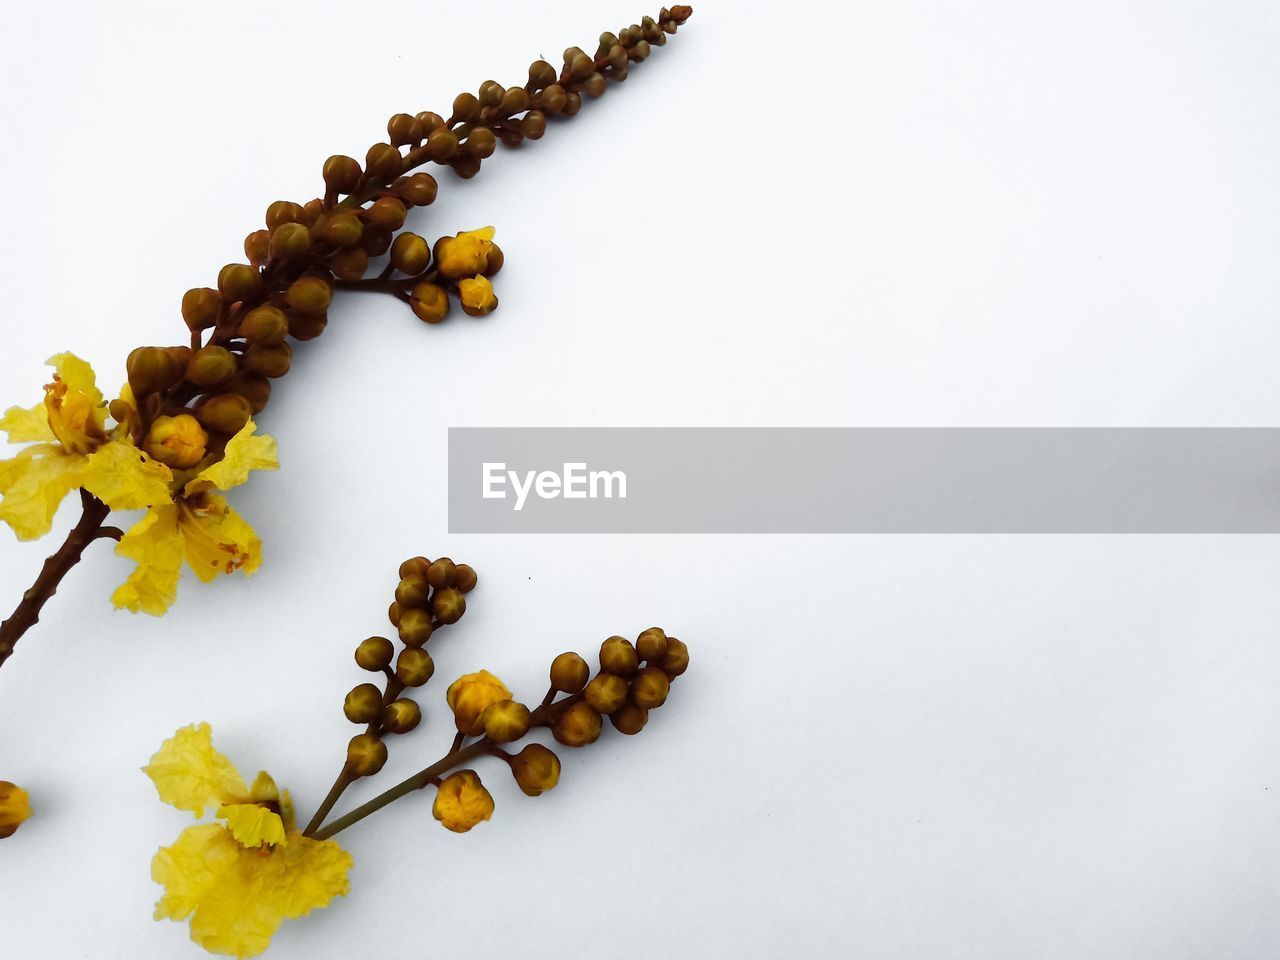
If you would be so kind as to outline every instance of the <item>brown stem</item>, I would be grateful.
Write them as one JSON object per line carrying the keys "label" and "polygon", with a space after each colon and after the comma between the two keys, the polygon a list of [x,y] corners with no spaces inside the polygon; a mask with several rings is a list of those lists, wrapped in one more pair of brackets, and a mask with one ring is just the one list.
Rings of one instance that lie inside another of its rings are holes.
{"label": "brown stem", "polygon": [[81,497],[83,505],[82,516],[59,549],[47,559],[36,581],[23,595],[22,599],[10,617],[0,624],[0,666],[12,655],[16,642],[38,621],[42,607],[56,591],[63,578],[79,561],[86,547],[98,537],[110,510],[104,503],[82,490]]}

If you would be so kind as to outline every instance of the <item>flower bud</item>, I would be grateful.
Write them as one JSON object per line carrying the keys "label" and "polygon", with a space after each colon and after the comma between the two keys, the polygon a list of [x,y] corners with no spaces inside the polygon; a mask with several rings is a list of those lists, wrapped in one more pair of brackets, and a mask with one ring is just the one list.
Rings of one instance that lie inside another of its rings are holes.
{"label": "flower bud", "polygon": [[565,652],[555,657],[550,668],[550,685],[559,692],[575,694],[583,690],[587,683],[590,673],[588,664],[581,656],[574,652]]}
{"label": "flower bud", "polygon": [[353,688],[345,697],[343,711],[349,721],[359,724],[367,724],[372,722],[381,715],[383,704],[383,693],[373,683],[363,683]]}
{"label": "flower bud", "polygon": [[524,112],[529,106],[529,97],[527,91],[520,87],[511,87],[505,91],[497,107],[498,114],[503,117],[510,117],[515,114]]}
{"label": "flower bud", "polygon": [[323,165],[323,178],[327,187],[331,190],[341,194],[349,194],[358,188],[362,175],[361,167],[355,159],[348,156],[335,155],[328,158]]}
{"label": "flower bud", "polygon": [[595,741],[600,735],[602,724],[601,715],[584,701],[576,701],[563,711],[552,726],[552,733],[557,741],[567,746],[582,747]]}
{"label": "flower bud", "polygon": [[391,733],[400,734],[406,733],[417,727],[421,720],[421,711],[417,703],[407,698],[399,698],[386,706],[381,713],[381,724],[383,729]]}
{"label": "flower bud", "polygon": [[265,264],[270,254],[270,247],[271,233],[267,230],[258,230],[248,234],[244,241],[243,248],[246,258],[252,267],[260,267]]}
{"label": "flower bud", "polygon": [[429,136],[426,143],[426,154],[433,161],[440,162],[448,160],[456,154],[459,145],[457,136],[451,130],[439,129],[432,132]]}
{"label": "flower bud", "polygon": [[604,75],[598,72],[588,75],[582,88],[587,94],[593,98],[597,98],[601,96],[605,93],[607,84]]}
{"label": "flower bud", "polygon": [[530,725],[530,712],[527,706],[513,700],[507,699],[492,703],[481,713],[480,720],[484,734],[496,743],[507,743],[520,739],[528,732]]}
{"label": "flower bud", "polygon": [[444,277],[454,280],[476,276],[485,270],[494,232],[493,227],[485,227],[477,230],[460,232],[454,237],[445,237],[438,240],[434,251],[437,268]]}
{"label": "flower bud", "polygon": [[396,679],[408,687],[416,687],[421,686],[428,682],[434,673],[434,663],[429,654],[423,649],[411,647],[401,651],[396,663],[395,673]]}
{"label": "flower bud", "polygon": [[538,140],[545,134],[547,123],[546,114],[539,110],[531,110],[520,120],[520,129],[524,136],[531,140]]}
{"label": "flower bud", "polygon": [[329,265],[334,274],[338,279],[348,281],[360,280],[364,275],[367,269],[369,260],[369,253],[359,246],[339,251],[329,258]]}
{"label": "flower bud", "polygon": [[395,592],[396,602],[400,604],[402,610],[406,608],[415,608],[425,610],[429,600],[429,586],[426,578],[412,574],[400,580]]}
{"label": "flower bud", "polygon": [[528,745],[511,759],[510,766],[515,779],[523,793],[529,796],[537,796],[557,785],[561,768],[560,761],[555,753],[541,744],[534,743]]}
{"label": "flower bud", "polygon": [[480,85],[478,99],[482,107],[489,108],[497,106],[501,101],[505,92],[504,85],[492,80],[486,80]]}
{"label": "flower bud", "polygon": [[384,181],[389,180],[401,172],[403,165],[403,158],[398,148],[388,143],[376,143],[369,148],[366,158],[366,171],[370,179]]}
{"label": "flower bud", "polygon": [[258,413],[265,408],[270,398],[271,388],[270,381],[258,374],[246,370],[241,372],[226,387],[227,391],[242,395],[249,403],[254,414]]}
{"label": "flower bud", "polygon": [[411,576],[418,576],[425,579],[431,561],[425,557],[418,556],[407,559],[402,563],[398,569],[398,575],[401,579]]}
{"label": "flower bud", "polygon": [[456,572],[456,566],[450,558],[444,557],[436,560],[429,565],[426,578],[430,586],[434,588],[452,587]]}
{"label": "flower bud", "polygon": [[485,159],[492,156],[496,148],[496,140],[492,131],[485,127],[476,127],[471,130],[466,139],[466,145],[471,153],[481,159]]}
{"label": "flower bud", "polygon": [[175,469],[188,469],[198,464],[205,455],[208,439],[208,435],[196,418],[187,413],[174,416],[160,416],[154,420],[144,443],[144,451],[153,458]]}
{"label": "flower bud", "polygon": [[628,640],[620,636],[609,637],[602,645],[599,656],[602,669],[610,673],[625,677],[635,673],[639,665],[637,651]]}
{"label": "flower bud", "polygon": [[593,59],[580,51],[568,65],[571,79],[581,81],[593,76],[595,72],[595,65]]}
{"label": "flower bud", "polygon": [[232,436],[245,426],[253,416],[253,410],[249,400],[237,393],[219,393],[206,398],[197,405],[193,412],[203,425],[214,432],[228,436]]}
{"label": "flower bud", "polygon": [[666,700],[669,692],[670,682],[666,674],[657,666],[646,666],[632,678],[630,686],[630,699],[635,705],[648,709],[660,707]]}
{"label": "flower bud", "polygon": [[480,717],[490,704],[511,699],[511,692],[497,677],[485,670],[461,676],[448,688],[446,700],[454,715],[457,729],[468,736],[477,736],[485,731]]}
{"label": "flower bud", "polygon": [[445,125],[445,119],[438,114],[430,111],[425,111],[417,113],[415,118],[420,122],[425,133],[427,135],[441,128]]}
{"label": "flower bud", "polygon": [[458,94],[453,103],[453,114],[451,120],[465,122],[471,120],[479,114],[481,104],[475,95],[465,92]]}
{"label": "flower bud", "polygon": [[668,636],[667,641],[667,647],[662,659],[658,665],[669,679],[673,679],[687,671],[689,659],[687,646],[682,641]]}
{"label": "flower bud", "polygon": [[642,632],[638,638],[636,644],[637,652],[640,659],[646,661],[659,661],[664,656],[667,646],[667,639],[663,630],[658,627],[651,627]]}
{"label": "flower bud", "polygon": [[366,226],[359,245],[371,257],[378,257],[388,252],[392,242],[392,231],[383,227],[371,223]]}
{"label": "flower bud", "polygon": [[222,299],[218,291],[205,287],[189,289],[183,296],[181,309],[184,320],[190,329],[194,331],[206,329],[215,325],[220,315]]}
{"label": "flower bud", "polygon": [[232,263],[223,267],[218,276],[218,289],[225,303],[233,303],[250,299],[258,295],[261,291],[262,281],[258,270],[247,264],[238,264]]}
{"label": "flower bud", "polygon": [[393,190],[405,203],[415,206],[424,206],[433,203],[437,195],[438,186],[436,180],[427,173],[420,172],[402,179],[393,185]]}
{"label": "flower bud", "polygon": [[278,308],[271,306],[260,306],[250,311],[241,322],[238,333],[252,343],[267,345],[275,345],[283,342],[288,332],[288,324],[283,312]]}
{"label": "flower bud", "polygon": [[30,817],[32,812],[28,795],[26,791],[9,781],[0,781],[0,839],[5,839],[13,835],[22,823]]}
{"label": "flower bud", "polygon": [[580,95],[575,92],[566,92],[562,113],[566,116],[574,116],[580,111],[582,103]]}
{"label": "flower bud", "polygon": [[589,682],[583,692],[585,702],[600,714],[611,714],[626,703],[628,695],[628,683],[622,677],[608,673],[600,673]]}
{"label": "flower bud", "polygon": [[303,215],[303,208],[295,202],[282,200],[278,200],[271,203],[266,210],[265,221],[268,230],[273,231],[285,224],[301,222]]}
{"label": "flower bud", "polygon": [[286,262],[300,260],[310,252],[311,244],[310,230],[301,223],[292,222],[283,224],[270,235],[269,256],[272,261]]}
{"label": "flower bud", "polygon": [[540,59],[531,64],[528,71],[529,83],[536,89],[542,89],[556,82],[558,74],[553,66],[546,61]]}
{"label": "flower bud", "polygon": [[375,636],[362,641],[355,650],[355,660],[362,669],[372,672],[379,672],[385,669],[391,662],[394,652],[394,647],[390,640]]}
{"label": "flower bud", "polygon": [[466,607],[465,597],[460,591],[452,587],[448,587],[435,591],[431,603],[431,609],[436,619],[445,624],[454,624],[464,615]]}
{"label": "flower bud", "polygon": [[288,343],[283,342],[278,344],[266,345],[256,343],[250,344],[245,354],[246,365],[249,370],[262,376],[270,378],[277,378],[286,374],[290,368],[292,352]]}
{"label": "flower bud", "polygon": [[387,231],[397,231],[404,225],[407,213],[404,203],[396,197],[381,197],[370,206],[365,212],[365,217],[371,225]]}
{"label": "flower bud", "polygon": [[301,278],[291,284],[285,294],[286,301],[292,311],[313,316],[324,316],[332,300],[332,286],[320,277],[309,276]]}
{"label": "flower bud", "polygon": [[126,362],[127,377],[133,393],[138,397],[168,389],[181,379],[185,371],[185,364],[179,364],[178,358],[163,347],[139,347],[130,352]]}
{"label": "flower bud", "polygon": [[551,84],[543,90],[537,102],[543,109],[552,114],[558,114],[564,109],[566,102],[566,91],[558,84]]}
{"label": "flower bud", "polygon": [[459,298],[464,312],[471,316],[484,316],[492,312],[498,305],[498,298],[494,295],[491,282],[484,275],[468,279],[459,280]]}
{"label": "flower bud", "polygon": [[366,777],[374,775],[382,769],[387,759],[387,747],[376,735],[366,733],[357,735],[349,741],[347,755],[347,766],[350,773],[357,777]]}
{"label": "flower bud", "polygon": [[319,236],[326,242],[340,248],[347,248],[354,247],[362,238],[364,228],[362,222],[358,216],[352,213],[344,211],[329,216],[319,227]]}
{"label": "flower bud", "polygon": [[475,571],[470,565],[464,564],[457,564],[454,571],[453,584],[459,591],[465,594],[473,590],[477,584],[478,580],[478,576]]}
{"label": "flower bud", "polygon": [[634,735],[640,732],[648,720],[648,710],[633,703],[628,703],[609,715],[612,725],[621,733],[627,735]]}
{"label": "flower bud", "polygon": [[408,275],[414,276],[425,271],[430,261],[430,248],[422,236],[409,232],[405,232],[395,237],[390,250],[390,261],[395,268]]}
{"label": "flower bud", "polygon": [[401,605],[399,622],[397,626],[399,638],[407,647],[420,647],[426,643],[433,631],[431,617],[426,610],[418,608],[407,608]]}
{"label": "flower bud", "polygon": [[396,602],[392,602],[388,608],[388,617],[392,625],[398,627],[401,617],[401,610],[400,605]]}
{"label": "flower bud", "polygon": [[186,379],[195,385],[206,389],[222,385],[230,381],[236,374],[238,369],[235,357],[223,347],[211,345],[206,346],[195,352],[188,363],[185,375]]}
{"label": "flower bud", "polygon": [[452,832],[467,832],[479,823],[490,819],[494,809],[493,799],[473,770],[461,770],[452,774],[439,785],[432,810],[434,817]]}
{"label": "flower bud", "polygon": [[420,140],[423,132],[422,127],[415,117],[404,113],[400,113],[391,117],[387,124],[388,138],[391,144],[398,146],[416,142]]}
{"label": "flower bud", "polygon": [[421,282],[412,287],[410,304],[413,311],[420,320],[432,324],[442,322],[448,314],[451,304],[447,291],[435,283]]}

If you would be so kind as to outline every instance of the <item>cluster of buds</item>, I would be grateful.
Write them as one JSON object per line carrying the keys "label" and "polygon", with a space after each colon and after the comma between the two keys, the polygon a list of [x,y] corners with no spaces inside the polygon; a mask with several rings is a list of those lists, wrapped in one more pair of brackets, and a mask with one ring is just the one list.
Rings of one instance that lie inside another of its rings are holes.
{"label": "cluster of buds", "polygon": [[397,655],[395,644],[386,637],[372,636],[358,644],[354,655],[357,664],[366,671],[385,675],[383,688],[367,681],[356,686],[346,695],[342,709],[347,719],[368,729],[352,738],[348,745],[344,779],[356,779],[375,775],[385,764],[388,754],[384,738],[388,734],[405,734],[416,728],[422,719],[418,702],[402,695],[405,690],[424,686],[434,674],[434,662],[425,648],[436,629],[458,622],[466,611],[465,595],[475,588],[478,576],[468,564],[456,564],[448,557],[431,560],[421,556],[408,559],[399,568],[400,579],[388,615],[402,645]]}

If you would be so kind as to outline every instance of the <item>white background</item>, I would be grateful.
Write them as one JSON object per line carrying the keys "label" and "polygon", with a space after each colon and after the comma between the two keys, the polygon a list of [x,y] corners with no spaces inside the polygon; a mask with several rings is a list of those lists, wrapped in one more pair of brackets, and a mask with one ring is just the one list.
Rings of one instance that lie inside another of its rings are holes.
{"label": "white background", "polygon": [[[441,636],[422,729],[394,743],[388,770],[349,794],[353,802],[436,758],[451,737],[443,690],[454,675],[486,665],[528,699],[540,697],[551,656],[658,623],[690,642],[694,666],[643,734],[564,753],[562,786],[538,800],[522,797],[500,767],[480,768],[498,803],[493,821],[458,837],[434,823],[424,794],[342,835],[356,861],[350,897],[280,931],[275,959],[395,955],[564,957],[1273,958],[1280,952],[1280,626],[1279,542],[1269,537],[449,537],[446,524],[446,427],[468,425],[1276,425],[1280,420],[1280,172],[1280,11],[1271,2],[855,3],[704,2],[686,29],[603,100],[519,153],[501,151],[471,183],[442,175],[440,201],[409,224],[429,236],[494,223],[507,257],[494,316],[426,328],[391,299],[342,296],[325,337],[303,347],[261,424],[279,438],[284,467],[232,495],[267,544],[258,577],[184,586],[176,609],[160,620],[111,611],[106,598],[130,565],[97,546],[0,674],[0,776],[27,786],[39,813],[0,849],[0,953],[19,958],[199,957],[184,925],[151,922],[150,856],[190,821],[159,802],[139,767],[178,725],[208,719],[218,745],[248,773],[267,767],[309,813],[333,777],[352,729],[339,712],[357,640],[382,631],[399,560],[417,552],[473,563],[482,578],[463,624]],[[362,154],[392,112],[438,109],[488,77],[517,82],[529,61],[651,13],[631,3],[224,3],[48,3],[6,8],[0,82],[5,229],[0,230],[1,405],[38,400],[47,355],[69,348],[92,360],[112,390],[132,345],[182,341],[181,292],[213,281],[272,199],[313,197],[328,153]],[[0,595],[8,611],[57,540],[23,544],[0,535]]]}

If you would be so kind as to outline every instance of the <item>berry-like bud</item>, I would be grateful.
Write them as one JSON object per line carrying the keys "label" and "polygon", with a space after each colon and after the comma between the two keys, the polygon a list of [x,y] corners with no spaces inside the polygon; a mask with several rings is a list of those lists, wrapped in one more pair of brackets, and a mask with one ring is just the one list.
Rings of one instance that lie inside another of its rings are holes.
{"label": "berry-like bud", "polygon": [[311,246],[311,236],[309,228],[300,223],[292,222],[280,225],[271,235],[269,247],[269,256],[272,261],[288,262],[301,259],[309,253]]}
{"label": "berry-like bud", "polygon": [[402,612],[399,604],[393,601],[388,608],[388,617],[392,625],[398,627],[401,617]]}
{"label": "berry-like bud", "polygon": [[540,59],[531,64],[528,71],[529,83],[536,89],[542,89],[554,83],[558,76],[554,67],[546,61]]}
{"label": "berry-like bud", "polygon": [[601,96],[605,93],[607,84],[604,75],[598,72],[589,75],[583,85],[583,89],[587,94],[593,98],[597,98]]}
{"label": "berry-like bud", "polygon": [[323,165],[323,178],[328,188],[342,194],[349,194],[358,188],[362,175],[361,167],[355,159],[345,155],[336,155],[328,158]]}
{"label": "berry-like bud", "polygon": [[268,231],[274,231],[284,224],[301,222],[303,218],[303,207],[295,202],[279,200],[270,204],[266,211],[265,220]]}
{"label": "berry-like bud", "polygon": [[270,399],[271,385],[269,380],[248,370],[239,372],[236,378],[227,385],[228,392],[236,393],[246,398],[255,414],[264,409]]}
{"label": "berry-like bud", "polygon": [[253,298],[261,291],[262,283],[261,276],[255,268],[247,264],[226,264],[220,272],[218,279],[218,289],[223,300],[229,304]]}
{"label": "berry-like bud", "polygon": [[353,723],[362,724],[371,723],[381,715],[383,704],[383,693],[373,683],[364,683],[355,687],[346,695],[343,708],[344,715]]}
{"label": "berry-like bud", "polygon": [[447,624],[456,623],[465,613],[466,605],[465,598],[460,591],[452,587],[446,587],[435,592],[432,598],[431,605],[432,614],[442,623]]}
{"label": "berry-like bud", "polygon": [[433,161],[440,162],[448,160],[456,154],[459,145],[457,136],[451,130],[443,129],[437,129],[430,134],[426,143],[426,154]]}
{"label": "berry-like bud", "polygon": [[541,744],[534,743],[528,745],[512,758],[510,764],[513,775],[522,792],[529,796],[537,796],[557,785],[561,768],[560,761],[555,753]]}
{"label": "berry-like bud", "polygon": [[640,659],[646,661],[659,661],[665,654],[667,647],[667,639],[664,631],[658,627],[651,627],[642,632],[639,636],[636,643],[637,652]]}
{"label": "berry-like bud", "polygon": [[398,575],[401,579],[411,576],[418,576],[425,579],[427,571],[431,561],[427,558],[419,556],[410,558],[402,563],[398,569]]}
{"label": "berry-like bud", "polygon": [[429,654],[423,649],[411,647],[401,651],[396,663],[395,674],[397,679],[407,687],[416,687],[421,686],[428,682],[434,673],[434,663]]}
{"label": "berry-like bud", "polygon": [[188,469],[197,465],[205,455],[209,436],[196,418],[187,413],[174,416],[160,416],[154,420],[143,446],[146,454],[174,469]]}
{"label": "berry-like bud", "polygon": [[220,315],[222,299],[218,291],[205,287],[188,290],[183,296],[181,309],[184,320],[190,329],[194,331],[206,329],[215,325]]}
{"label": "berry-like bud", "polygon": [[267,230],[257,230],[247,235],[243,245],[245,255],[251,266],[260,267],[265,264],[270,254],[270,245],[271,233]]}
{"label": "berry-like bud", "polygon": [[689,658],[687,645],[675,638],[668,637],[666,650],[661,661],[658,665],[671,680],[684,673],[688,669]]}
{"label": "berry-like bud", "polygon": [[449,312],[451,301],[446,291],[437,284],[422,281],[412,288],[410,305],[415,315],[422,321],[433,324],[443,321]]}
{"label": "berry-like bud", "polygon": [[[377,257],[387,253],[392,242],[392,231],[370,222],[364,230],[359,246],[371,257]],[[397,205],[400,201],[394,201]]]}
{"label": "berry-like bud", "polygon": [[669,692],[670,682],[666,674],[657,666],[646,666],[632,678],[630,688],[630,699],[635,705],[648,709],[660,707],[665,702]]}
{"label": "berry-like bud", "polygon": [[562,113],[566,116],[574,116],[580,111],[582,103],[580,95],[574,92],[566,92]]}
{"label": "berry-like bud", "polygon": [[140,347],[133,350],[128,356],[126,363],[127,376],[130,387],[136,396],[140,397],[151,393],[163,391],[172,386],[184,376],[185,364],[179,363],[179,358],[164,347]]}
{"label": "berry-like bud", "polygon": [[245,426],[253,416],[253,410],[249,400],[240,394],[232,393],[219,393],[206,398],[197,405],[193,412],[197,419],[210,430],[228,436],[232,436]]}
{"label": "berry-like bud", "polygon": [[486,80],[480,85],[478,99],[482,107],[489,108],[497,106],[501,101],[505,92],[504,85],[492,80]]}
{"label": "berry-like bud", "polygon": [[299,341],[308,341],[319,337],[325,330],[327,326],[327,318],[324,314],[312,315],[291,311],[288,318],[290,336]]}
{"label": "berry-like bud", "polygon": [[528,138],[532,140],[538,140],[544,135],[547,124],[546,116],[541,110],[531,110],[521,119],[520,126],[521,132]]}
{"label": "berry-like bud", "polygon": [[626,703],[628,694],[628,683],[622,677],[608,673],[600,673],[589,682],[583,692],[585,702],[600,714],[611,714]]}
{"label": "berry-like bud", "polygon": [[319,236],[326,242],[340,248],[354,247],[361,240],[363,233],[363,223],[357,215],[344,211],[328,217],[319,227]]}
{"label": "berry-like bud", "polygon": [[529,98],[527,91],[520,87],[513,87],[505,91],[497,107],[497,111],[500,116],[507,117],[528,110]]}
{"label": "berry-like bud", "polygon": [[380,672],[390,664],[394,653],[394,647],[390,640],[375,636],[362,641],[355,650],[355,660],[362,669],[372,672]]}
{"label": "berry-like bud", "polygon": [[381,713],[381,724],[383,729],[389,732],[399,734],[407,733],[417,727],[421,720],[421,711],[417,703],[407,698],[399,698],[386,706]]}
{"label": "berry-like bud", "polygon": [[513,700],[507,699],[490,704],[481,714],[480,722],[487,737],[497,743],[506,743],[518,740],[528,732],[530,724],[530,712],[527,706]]}
{"label": "berry-like bud", "polygon": [[609,637],[602,645],[599,657],[602,669],[610,673],[625,677],[635,673],[639,666],[639,659],[635,647],[627,640],[620,636]]}
{"label": "berry-like bud", "polygon": [[648,717],[648,709],[629,703],[609,715],[610,721],[619,732],[628,735],[637,734],[646,724]]}
{"label": "berry-like bud", "polygon": [[368,266],[370,253],[361,247],[357,246],[338,251],[329,258],[329,265],[335,276],[341,280],[353,281],[363,278]]}
{"label": "berry-like bud", "polygon": [[0,839],[5,839],[12,836],[23,822],[31,816],[31,808],[28,793],[10,781],[0,781]]}
{"label": "berry-like bud", "polygon": [[458,94],[453,103],[453,113],[452,120],[463,122],[469,121],[478,115],[480,110],[480,103],[475,95],[466,92]]}
{"label": "berry-like bud", "polygon": [[550,667],[550,683],[557,691],[570,694],[575,694],[583,690],[587,683],[590,673],[588,664],[581,656],[574,652],[565,652],[555,657]]}
{"label": "berry-like bud", "polygon": [[476,127],[471,130],[466,139],[466,144],[469,150],[482,160],[492,156],[496,148],[496,140],[492,131],[485,127]]}
{"label": "berry-like bud", "polygon": [[479,276],[460,280],[458,284],[459,288],[459,299],[465,313],[474,317],[485,316],[497,308],[499,302],[493,291],[492,284],[486,276]]}
{"label": "berry-like bud", "polygon": [[429,565],[426,578],[430,586],[434,588],[441,588],[453,585],[456,572],[456,566],[450,558],[444,557],[436,560]]}
{"label": "berry-like bud", "polygon": [[470,565],[464,564],[457,564],[455,568],[453,580],[453,585],[460,591],[465,594],[473,590],[477,584],[478,580],[478,576],[475,571]]}
{"label": "berry-like bud", "polygon": [[415,206],[424,206],[433,203],[436,198],[438,186],[436,181],[430,174],[420,172],[402,179],[393,185],[394,192],[408,204]]}
{"label": "berry-like bud", "polygon": [[457,729],[468,736],[477,736],[485,731],[481,720],[482,714],[491,704],[511,699],[511,692],[497,677],[484,669],[475,673],[464,675],[449,686],[447,693],[447,702],[454,715]]}
{"label": "berry-like bud", "polygon": [[390,261],[395,268],[408,275],[415,276],[425,271],[430,261],[430,248],[424,238],[411,232],[404,232],[395,237],[390,250]]}
{"label": "berry-like bud", "polygon": [[268,378],[279,378],[290,370],[292,352],[288,343],[283,342],[275,345],[250,344],[245,355],[246,364],[249,370]]}
{"label": "berry-like bud", "polygon": [[307,276],[294,281],[286,291],[285,298],[291,310],[311,316],[324,316],[332,300],[332,287],[323,277]]}
{"label": "berry-like bud", "polygon": [[593,59],[585,54],[580,52],[569,64],[569,71],[571,79],[578,81],[582,81],[592,76],[595,71],[595,65]]}
{"label": "berry-like bud", "polygon": [[428,641],[432,633],[432,624],[431,617],[426,610],[417,608],[406,608],[402,605],[400,611],[400,619],[397,625],[399,638],[407,647],[420,647]]}
{"label": "berry-like bud", "polygon": [[250,311],[241,322],[238,333],[253,344],[275,345],[283,342],[288,332],[288,323],[283,311],[272,306],[260,306]]}
{"label": "berry-like bud", "polygon": [[557,83],[549,86],[543,90],[537,102],[543,109],[552,114],[557,114],[564,110],[567,95],[565,90]]}
{"label": "berry-like bud", "polygon": [[601,733],[602,721],[601,715],[586,703],[579,701],[572,704],[560,714],[552,728],[553,735],[557,741],[567,746],[578,747],[584,746],[595,741]]}
{"label": "berry-like bud", "polygon": [[429,589],[427,579],[411,574],[400,581],[395,592],[396,602],[400,604],[402,609],[409,608],[426,609],[429,598]]}
{"label": "berry-like bud", "polygon": [[407,213],[404,203],[396,197],[382,197],[373,203],[364,213],[370,225],[389,231],[399,230],[404,224]]}
{"label": "berry-like bud", "polygon": [[347,754],[347,768],[355,777],[366,777],[374,775],[382,769],[387,759],[387,747],[376,735],[365,733],[353,737],[349,742]]}
{"label": "berry-like bud", "polygon": [[369,148],[366,158],[366,170],[370,179],[381,180],[389,180],[399,174],[403,166],[403,158],[398,148],[388,143],[376,143]]}
{"label": "berry-like bud", "polygon": [[416,142],[420,140],[423,132],[421,124],[411,115],[400,113],[391,117],[387,124],[388,138],[392,144],[398,146]]}
{"label": "berry-like bud", "polygon": [[452,774],[439,785],[433,807],[433,816],[452,832],[466,832],[479,823],[490,819],[494,808],[493,799],[473,770],[461,770]]}
{"label": "berry-like bud", "polygon": [[213,388],[229,382],[236,374],[238,368],[235,357],[223,347],[211,345],[206,346],[195,352],[188,363],[185,375],[186,379],[197,386],[204,388]]}

